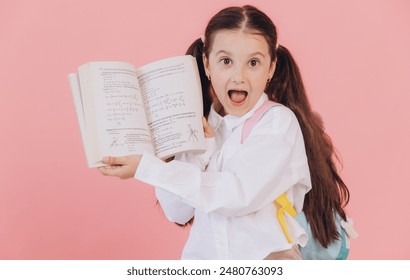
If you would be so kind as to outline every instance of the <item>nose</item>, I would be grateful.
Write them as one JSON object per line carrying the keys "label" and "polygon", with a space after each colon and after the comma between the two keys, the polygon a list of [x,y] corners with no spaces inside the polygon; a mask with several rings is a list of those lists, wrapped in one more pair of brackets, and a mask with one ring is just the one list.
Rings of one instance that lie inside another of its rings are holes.
{"label": "nose", "polygon": [[235,83],[239,83],[237,84],[244,83],[245,77],[245,75],[243,67],[241,65],[237,65],[237,66],[232,68],[232,81]]}

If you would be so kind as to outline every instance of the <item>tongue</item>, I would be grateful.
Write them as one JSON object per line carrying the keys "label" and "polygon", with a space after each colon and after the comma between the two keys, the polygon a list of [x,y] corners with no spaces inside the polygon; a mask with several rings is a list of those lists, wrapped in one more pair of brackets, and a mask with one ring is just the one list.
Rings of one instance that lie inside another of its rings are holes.
{"label": "tongue", "polygon": [[230,95],[230,98],[232,102],[236,103],[240,103],[245,100],[246,96],[245,92],[239,91],[232,91]]}

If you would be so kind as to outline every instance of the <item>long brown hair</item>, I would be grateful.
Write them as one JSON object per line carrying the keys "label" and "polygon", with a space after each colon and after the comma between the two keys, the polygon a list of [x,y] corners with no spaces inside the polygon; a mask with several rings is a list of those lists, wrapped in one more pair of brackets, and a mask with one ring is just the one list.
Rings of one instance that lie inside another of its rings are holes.
{"label": "long brown hair", "polygon": [[341,236],[336,226],[334,216],[336,212],[346,221],[346,215],[343,207],[347,205],[350,197],[349,190],[337,172],[335,162],[338,158],[330,138],[325,131],[323,123],[319,115],[313,112],[305,91],[299,68],[287,48],[282,45],[277,45],[277,36],[276,27],[268,16],[253,6],[248,5],[241,7],[232,7],[226,8],[217,13],[209,22],[204,35],[205,40],[198,39],[188,48],[187,53],[196,57],[200,68],[204,102],[204,112],[207,117],[212,100],[211,94],[212,92],[211,85],[203,71],[202,54],[208,57],[216,32],[222,30],[240,30],[264,36],[269,46],[272,61],[276,61],[276,67],[274,75],[265,90],[269,98],[290,108],[297,117],[303,134],[312,183],[312,190],[307,193],[304,202],[303,210],[311,227],[313,235],[322,246],[326,247]]}

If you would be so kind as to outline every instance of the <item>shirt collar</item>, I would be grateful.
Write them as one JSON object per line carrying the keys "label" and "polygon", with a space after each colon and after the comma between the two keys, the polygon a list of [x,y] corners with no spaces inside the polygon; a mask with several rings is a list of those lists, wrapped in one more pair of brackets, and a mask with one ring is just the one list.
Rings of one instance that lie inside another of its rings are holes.
{"label": "shirt collar", "polygon": [[227,115],[223,117],[214,110],[214,104],[212,104],[208,119],[208,121],[212,128],[213,128],[215,132],[219,127],[223,120],[228,130],[232,130],[243,123],[244,121],[248,119],[253,115],[254,111],[258,109],[267,99],[268,101],[268,97],[266,94],[262,94],[262,95],[258,101],[252,109],[244,115],[239,117],[231,115]]}

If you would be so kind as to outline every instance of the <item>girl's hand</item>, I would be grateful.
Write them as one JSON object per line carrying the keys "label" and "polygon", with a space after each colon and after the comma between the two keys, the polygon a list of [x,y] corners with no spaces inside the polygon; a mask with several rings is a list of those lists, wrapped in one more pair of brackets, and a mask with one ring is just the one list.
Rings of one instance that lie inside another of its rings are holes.
{"label": "girl's hand", "polygon": [[211,138],[215,136],[214,133],[213,129],[212,128],[209,124],[205,117],[202,117],[202,120],[204,132],[205,138]]}
{"label": "girl's hand", "polygon": [[114,176],[123,179],[133,178],[137,169],[142,156],[140,155],[129,155],[131,156],[115,157],[106,157],[101,161],[105,164],[108,164],[108,166],[98,167],[99,171],[104,175],[109,176]]}

